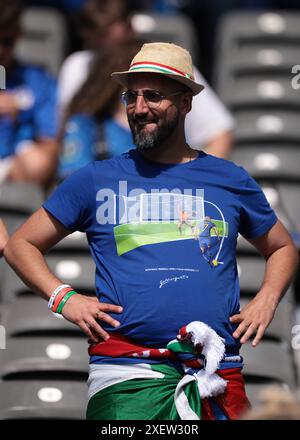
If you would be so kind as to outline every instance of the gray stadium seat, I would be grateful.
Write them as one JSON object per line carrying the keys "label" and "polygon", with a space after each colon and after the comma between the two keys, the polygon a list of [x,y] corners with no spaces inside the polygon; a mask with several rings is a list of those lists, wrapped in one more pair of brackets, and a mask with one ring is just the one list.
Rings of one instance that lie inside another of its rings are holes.
{"label": "gray stadium seat", "polygon": [[281,382],[270,380],[262,380],[259,378],[257,378],[257,382],[255,377],[251,377],[251,380],[246,374],[245,378],[246,392],[247,396],[250,401],[251,405],[256,407],[260,402],[260,393],[273,385],[279,386],[283,390],[287,390],[291,391],[290,387],[288,385]]}
{"label": "gray stadium seat", "polygon": [[262,109],[266,111],[275,107],[279,109],[295,110],[300,111],[300,100],[298,95],[291,85],[290,71],[287,75],[269,74],[264,76],[258,75],[231,76],[226,85],[221,91],[221,97],[225,103],[231,110],[236,111],[240,109]]}
{"label": "gray stadium seat", "polygon": [[[265,263],[263,258],[259,256],[245,255],[239,255],[237,259],[237,264],[241,294],[241,297],[251,298],[257,293],[261,286],[264,276]],[[285,294],[285,300],[293,303],[294,299],[294,292],[291,286]]]}
{"label": "gray stadium seat", "polygon": [[276,108],[273,109],[259,110],[254,109],[240,110],[233,113],[236,120],[236,128],[234,133],[235,143],[236,146],[248,144],[267,142],[273,142],[279,144],[294,144],[298,146],[300,142],[300,134],[299,113],[291,110],[283,110]]}
{"label": "gray stadium seat", "polygon": [[232,57],[227,57],[226,54],[220,54],[222,57],[222,65],[225,72],[219,75],[220,84],[224,84],[223,78],[227,79],[228,76],[241,77],[246,75],[249,76],[255,74],[267,75],[280,74],[290,77],[291,71],[291,67],[295,65],[295,60],[299,60],[300,56],[300,51],[299,47],[293,45],[287,44],[278,45],[277,43],[269,44],[261,43],[243,46],[236,51],[236,56]]}
{"label": "gray stadium seat", "polygon": [[292,237],[296,246],[300,249],[300,203],[298,203],[299,197],[300,185],[296,183],[292,183],[281,181],[273,181],[260,179],[259,182],[270,204],[275,211],[278,217],[288,230]]}
{"label": "gray stadium seat", "polygon": [[68,41],[66,27],[63,15],[54,9],[48,8],[43,8],[34,7],[27,8],[22,17],[23,35],[16,48],[16,54],[18,59],[26,63],[31,63],[41,65],[54,75],[58,73],[60,67],[62,62],[65,57]]}
{"label": "gray stadium seat", "polygon": [[69,381],[40,379],[42,380],[27,381],[25,380],[0,382],[0,420],[19,419],[84,419],[85,415],[87,400],[87,388],[85,382],[77,381]]}
{"label": "gray stadium seat", "polygon": [[78,231],[76,231],[66,237],[58,243],[52,248],[51,252],[80,252],[84,253],[89,252],[89,248],[86,236],[86,234]]}
{"label": "gray stadium seat", "polygon": [[258,256],[259,254],[255,247],[250,244],[244,237],[239,234],[237,238],[237,252],[239,255],[248,254],[252,254]]}
{"label": "gray stadium seat", "polygon": [[246,376],[254,376],[261,379],[281,382],[286,384],[293,388],[296,386],[296,374],[294,360],[287,345],[276,342],[266,340],[261,342],[254,349],[249,342],[242,346],[241,353],[245,361],[243,372]]}
{"label": "gray stadium seat", "polygon": [[300,16],[299,12],[273,11],[233,11],[226,15],[220,23],[218,40],[219,48],[223,50],[234,47],[240,48],[240,47],[255,43],[269,44],[273,42],[279,44],[287,43],[296,45],[300,43],[300,28],[299,26]]}
{"label": "gray stadium seat", "polygon": [[50,311],[47,306],[47,302],[38,297],[29,297],[17,298],[13,303],[2,307],[2,320],[1,324],[6,328],[7,337],[32,336],[45,336],[50,335],[57,336],[59,335],[64,336],[65,335],[86,337],[79,327],[68,321],[60,315],[55,314]]}
{"label": "gray stadium seat", "polygon": [[34,375],[37,373],[48,372],[48,377],[53,374],[57,376],[61,373],[67,373],[71,379],[72,374],[78,375],[82,375],[83,379],[87,379],[88,367],[88,355],[87,351],[88,345],[86,341],[80,338],[72,337],[48,337],[43,337],[9,338],[6,344],[6,349],[1,352],[0,361],[0,376],[1,380],[18,380],[25,379],[29,375]]}
{"label": "gray stadium seat", "polygon": [[0,215],[7,213],[14,213],[27,216],[34,212],[34,211],[40,207],[44,200],[43,194],[41,188],[35,184],[27,183],[5,183],[1,185],[0,192]]}
{"label": "gray stadium seat", "polygon": [[[81,294],[95,295],[95,265],[90,255],[85,255],[67,254],[59,255],[54,253],[50,253],[45,257],[50,268],[58,278],[62,280],[64,283],[69,284]],[[14,301],[16,297],[26,295],[31,291],[21,280],[10,267],[6,264],[4,274],[4,282],[2,292],[2,303],[9,303]]]}
{"label": "gray stadium seat", "polygon": [[[282,300],[278,306],[273,320],[270,325],[267,329],[265,334],[267,338],[274,338],[280,341],[290,344],[291,340],[291,334],[292,328],[295,323],[294,309],[291,303],[287,302],[289,301]],[[250,301],[242,296],[240,303],[241,309]]]}
{"label": "gray stadium seat", "polygon": [[256,179],[285,180],[300,181],[300,148],[288,145],[260,144],[262,145],[253,144],[251,145],[243,146],[234,150],[231,158],[233,162],[244,167],[248,171],[250,175]]}
{"label": "gray stadium seat", "polygon": [[135,13],[132,18],[132,25],[135,31],[139,36],[141,38],[145,40],[155,42],[160,41],[174,43],[179,45],[189,50],[194,61],[196,60],[198,51],[194,27],[189,18],[184,15],[179,14],[173,15],[169,15],[154,13],[147,11],[140,11],[142,12]]}

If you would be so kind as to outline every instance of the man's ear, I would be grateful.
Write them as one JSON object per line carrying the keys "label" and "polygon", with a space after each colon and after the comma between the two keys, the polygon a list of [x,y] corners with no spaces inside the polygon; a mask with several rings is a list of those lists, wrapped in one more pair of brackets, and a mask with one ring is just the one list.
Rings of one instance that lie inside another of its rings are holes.
{"label": "man's ear", "polygon": [[187,92],[182,95],[181,104],[181,112],[184,116],[185,115],[191,111],[192,107],[192,101],[193,97],[192,93],[188,92]]}

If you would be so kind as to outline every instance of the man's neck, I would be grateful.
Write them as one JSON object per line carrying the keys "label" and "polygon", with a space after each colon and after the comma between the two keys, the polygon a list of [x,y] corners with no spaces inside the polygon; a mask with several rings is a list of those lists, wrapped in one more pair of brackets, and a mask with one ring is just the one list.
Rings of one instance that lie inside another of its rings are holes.
{"label": "man's neck", "polygon": [[177,138],[173,143],[173,139],[169,139],[161,145],[155,148],[140,150],[140,152],[145,158],[154,162],[165,164],[173,164],[190,162],[198,157],[198,151],[195,150],[189,147],[184,137],[179,140],[177,136]]}

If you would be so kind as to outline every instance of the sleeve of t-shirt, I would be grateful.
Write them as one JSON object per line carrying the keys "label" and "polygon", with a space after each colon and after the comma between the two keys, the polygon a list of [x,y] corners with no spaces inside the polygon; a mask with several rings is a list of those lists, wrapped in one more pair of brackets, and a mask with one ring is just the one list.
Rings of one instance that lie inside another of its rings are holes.
{"label": "sleeve of t-shirt", "polygon": [[232,115],[202,76],[200,72],[194,67],[195,79],[198,83],[205,85],[204,91],[193,97],[192,108],[191,112],[187,114],[185,125],[187,141],[191,147],[198,149],[202,148],[215,137],[224,132],[231,131],[234,127],[234,120]]}
{"label": "sleeve of t-shirt", "polygon": [[61,223],[66,228],[71,231],[77,231],[86,232],[89,227],[91,226],[95,212],[95,196],[92,169],[94,165],[90,164],[85,167],[75,172],[61,183],[50,196],[43,205],[44,210],[45,209]]}
{"label": "sleeve of t-shirt", "polygon": [[245,238],[254,239],[264,235],[277,222],[277,217],[266,198],[261,188],[253,178],[244,170],[246,174],[246,179],[245,183],[241,189],[240,196],[240,224],[239,231]]}
{"label": "sleeve of t-shirt", "polygon": [[57,84],[55,79],[50,75],[45,72],[41,71],[39,75],[39,86],[37,90],[36,102],[34,110],[34,119],[36,134],[36,138],[55,138],[57,134],[58,128],[57,101]]}

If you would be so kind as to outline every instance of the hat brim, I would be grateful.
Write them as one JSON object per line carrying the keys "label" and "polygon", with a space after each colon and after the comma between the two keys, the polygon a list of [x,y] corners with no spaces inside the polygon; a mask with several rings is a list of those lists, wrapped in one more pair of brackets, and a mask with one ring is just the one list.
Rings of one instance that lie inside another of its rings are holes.
{"label": "hat brim", "polygon": [[197,95],[199,93],[205,88],[204,85],[199,84],[189,78],[174,74],[156,72],[150,69],[144,68],[143,70],[135,71],[131,71],[115,72],[111,74],[111,77],[125,87],[129,87],[128,86],[129,75],[143,73],[150,73],[156,75],[161,75],[166,76],[188,87],[192,91],[193,95]]}

